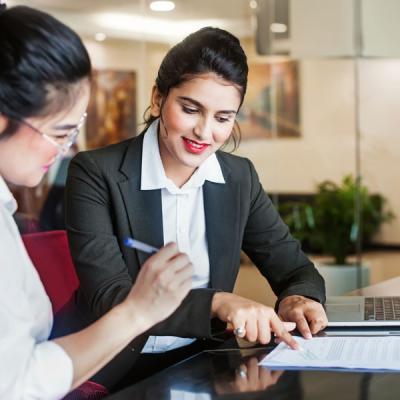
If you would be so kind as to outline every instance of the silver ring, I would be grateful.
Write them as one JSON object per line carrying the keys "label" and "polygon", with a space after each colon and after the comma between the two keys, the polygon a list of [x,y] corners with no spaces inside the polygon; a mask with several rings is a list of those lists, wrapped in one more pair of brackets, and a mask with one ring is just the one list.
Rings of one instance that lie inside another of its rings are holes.
{"label": "silver ring", "polygon": [[245,379],[247,378],[247,374],[245,370],[241,368],[238,370],[238,374],[241,378]]}
{"label": "silver ring", "polygon": [[235,328],[234,330],[234,334],[239,337],[240,337],[244,336],[245,332],[245,331],[243,327],[238,327],[240,328]]}

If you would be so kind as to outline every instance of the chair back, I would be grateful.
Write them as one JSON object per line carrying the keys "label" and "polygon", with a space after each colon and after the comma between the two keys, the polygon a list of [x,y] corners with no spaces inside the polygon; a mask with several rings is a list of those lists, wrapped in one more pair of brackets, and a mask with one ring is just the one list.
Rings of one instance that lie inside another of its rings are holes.
{"label": "chair back", "polygon": [[[31,259],[39,274],[40,278],[53,306],[53,313],[56,314],[69,300],[79,286],[79,282],[70,253],[66,231],[62,230],[41,232],[22,235],[22,240]],[[66,396],[63,400],[100,400],[108,394],[107,389],[103,386],[94,382],[87,381]]]}
{"label": "chair back", "polygon": [[55,231],[40,232],[22,235],[23,242],[32,261],[39,274],[41,280],[53,306],[53,313],[56,314],[69,300],[79,286],[79,282],[70,253],[66,231],[59,230]]}

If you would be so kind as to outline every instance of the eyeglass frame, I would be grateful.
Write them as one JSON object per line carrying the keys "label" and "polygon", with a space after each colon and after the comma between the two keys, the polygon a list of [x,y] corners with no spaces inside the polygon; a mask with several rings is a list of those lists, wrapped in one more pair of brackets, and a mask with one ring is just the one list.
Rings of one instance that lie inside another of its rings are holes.
{"label": "eyeglass frame", "polygon": [[19,117],[16,115],[6,115],[10,118],[28,127],[37,133],[38,133],[47,141],[57,148],[59,153],[65,155],[69,149],[75,141],[79,133],[87,118],[87,111],[81,117],[76,127],[70,130],[66,135],[68,140],[63,144],[58,143],[53,137],[49,135],[44,133],[23,118]]}

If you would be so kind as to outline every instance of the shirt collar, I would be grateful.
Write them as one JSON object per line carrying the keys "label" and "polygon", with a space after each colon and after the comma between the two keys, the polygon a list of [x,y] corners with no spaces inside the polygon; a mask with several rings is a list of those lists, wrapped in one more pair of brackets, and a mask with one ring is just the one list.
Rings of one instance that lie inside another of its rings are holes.
{"label": "shirt collar", "polygon": [[17,209],[17,203],[3,178],[0,175],[0,204],[3,205],[12,215]]}
{"label": "shirt collar", "polygon": [[225,182],[219,162],[215,154],[210,155],[200,166],[185,185],[179,189],[175,185],[170,179],[166,177],[159,151],[158,138],[158,134],[159,118],[150,125],[143,138],[142,162],[141,185],[141,190],[150,190],[166,188],[170,191],[174,192],[195,187],[199,187],[203,185],[205,180],[217,183],[225,184]]}

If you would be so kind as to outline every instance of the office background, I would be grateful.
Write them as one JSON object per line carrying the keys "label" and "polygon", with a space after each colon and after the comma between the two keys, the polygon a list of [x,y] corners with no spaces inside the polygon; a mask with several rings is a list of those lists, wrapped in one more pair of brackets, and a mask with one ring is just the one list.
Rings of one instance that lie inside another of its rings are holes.
{"label": "office background", "polygon": [[[148,0],[42,0],[20,1],[9,1],[9,5],[25,4],[50,12],[73,28],[82,36],[91,56],[95,71],[93,91],[89,112],[88,124],[78,139],[77,149],[94,148],[140,133],[142,116],[149,103],[149,97],[159,64],[171,45],[202,26],[212,25],[228,29],[240,38],[248,56],[251,71],[247,99],[241,116],[243,140],[236,153],[252,159],[265,189],[279,206],[295,201],[312,202],[319,183],[328,179],[338,184],[349,174],[368,188],[371,194],[384,196],[394,217],[380,226],[379,230],[368,243],[360,243],[350,234],[348,239],[359,254],[348,259],[368,266],[368,277],[356,272],[355,284],[374,283],[400,275],[400,198],[397,185],[400,153],[400,29],[397,22],[400,16],[400,3],[396,0],[175,0],[175,9],[167,12],[152,11]],[[54,228],[48,220],[41,224],[40,220],[62,213],[60,203],[65,172],[62,168],[54,168],[40,187],[30,190],[13,189],[20,204],[19,223],[22,231]],[[243,256],[243,264],[237,286],[237,292],[269,304],[273,303],[273,296],[264,280],[257,279],[257,272]],[[321,266],[329,257],[311,248],[311,257]],[[54,202],[46,202],[55,184],[62,188]],[[362,224],[355,212],[353,229],[362,229]],[[42,211],[46,204],[51,210]],[[296,207],[288,215],[298,212]]]}

